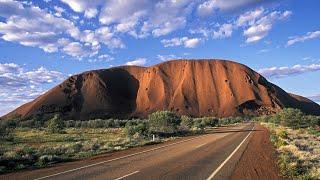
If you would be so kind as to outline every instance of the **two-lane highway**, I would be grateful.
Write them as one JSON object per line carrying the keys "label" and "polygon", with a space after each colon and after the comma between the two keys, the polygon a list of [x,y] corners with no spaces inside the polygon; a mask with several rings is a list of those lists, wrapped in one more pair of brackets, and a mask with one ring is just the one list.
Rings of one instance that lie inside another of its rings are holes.
{"label": "two-lane highway", "polygon": [[188,139],[165,145],[160,144],[150,149],[137,152],[112,159],[102,161],[98,158],[96,162],[89,164],[82,164],[79,160],[79,165],[70,169],[67,167],[63,171],[57,172],[44,172],[35,169],[34,173],[30,173],[24,178],[35,179],[122,179],[209,179],[228,179],[231,175],[250,138],[250,134],[254,128],[254,124],[248,123],[232,127],[214,129],[212,133],[194,137]]}

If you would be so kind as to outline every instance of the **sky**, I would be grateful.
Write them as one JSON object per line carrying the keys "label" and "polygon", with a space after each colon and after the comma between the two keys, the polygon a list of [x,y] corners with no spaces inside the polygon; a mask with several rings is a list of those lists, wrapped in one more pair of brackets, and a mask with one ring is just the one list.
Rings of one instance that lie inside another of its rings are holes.
{"label": "sky", "polygon": [[131,65],[148,66],[160,63],[171,59],[221,59],[232,60],[246,65],[265,76],[268,80],[289,92],[304,96],[320,103],[320,1],[316,0],[185,0],[57,0],[28,0],[24,1],[0,0],[0,116],[9,112],[21,105],[32,100],[61,82],[70,75],[93,69],[103,69],[123,65]]}

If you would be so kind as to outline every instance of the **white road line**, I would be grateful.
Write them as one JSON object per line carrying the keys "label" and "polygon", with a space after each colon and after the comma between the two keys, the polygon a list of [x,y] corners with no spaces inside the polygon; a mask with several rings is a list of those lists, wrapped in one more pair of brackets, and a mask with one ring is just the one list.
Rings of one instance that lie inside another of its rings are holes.
{"label": "white road line", "polygon": [[251,134],[253,129],[254,129],[254,125],[250,132],[243,140],[236,148],[225,160],[225,162],[224,160],[222,164],[220,164],[220,166],[206,179],[208,180],[212,180],[214,177],[221,169],[228,161],[237,151],[246,140],[250,135]]}
{"label": "white road line", "polygon": [[130,176],[139,172],[141,171],[136,171],[134,172],[133,172],[129,174],[123,176],[116,179],[114,180],[120,180],[125,178],[126,177]]}
{"label": "white road line", "polygon": [[207,143],[202,143],[204,144],[201,144],[195,147],[195,148],[199,148],[206,144]]}
{"label": "white road line", "polygon": [[170,144],[166,145],[151,149],[139,152],[124,156],[117,158],[112,159],[88,165],[73,169],[57,173],[46,176],[45,176],[38,178],[34,179],[37,180],[44,179],[60,175],[72,172],[83,169],[99,165],[110,162],[117,160],[123,159],[125,158],[134,156],[149,152],[150,152],[167,147],[171,146],[185,142],[190,141],[192,140],[201,138],[206,136],[213,135],[211,134],[207,134],[205,135],[204,135],[185,140]]}

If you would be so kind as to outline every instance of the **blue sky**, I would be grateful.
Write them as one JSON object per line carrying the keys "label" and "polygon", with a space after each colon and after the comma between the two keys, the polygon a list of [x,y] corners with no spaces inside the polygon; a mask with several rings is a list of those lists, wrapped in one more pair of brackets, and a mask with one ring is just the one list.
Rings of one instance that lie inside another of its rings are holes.
{"label": "blue sky", "polygon": [[244,64],[256,70],[287,91],[308,97],[320,103],[320,20],[320,1],[314,0],[297,1],[291,0],[165,0],[46,0],[23,1],[0,0],[0,115],[7,113],[20,105],[33,99],[52,87],[60,83],[71,74],[79,73],[88,70],[106,68],[122,65],[135,65],[148,66],[172,59],[188,59],[215,58],[233,60]]}

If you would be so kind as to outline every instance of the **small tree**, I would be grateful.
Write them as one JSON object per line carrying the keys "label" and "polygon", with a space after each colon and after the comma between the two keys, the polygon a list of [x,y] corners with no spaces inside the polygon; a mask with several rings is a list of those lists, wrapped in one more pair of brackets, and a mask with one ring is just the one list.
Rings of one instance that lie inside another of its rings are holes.
{"label": "small tree", "polygon": [[136,134],[143,136],[147,136],[148,132],[146,123],[144,122],[137,123],[135,122],[128,121],[125,126],[124,130],[127,136],[130,138],[134,136]]}
{"label": "small tree", "polygon": [[161,133],[168,134],[166,133],[172,134],[170,133],[175,133],[177,130],[178,125],[180,125],[181,121],[180,117],[179,117],[175,114],[173,112],[167,111],[157,111],[159,112],[155,112],[149,115],[149,130],[154,133],[161,134]]}
{"label": "small tree", "polygon": [[298,128],[304,123],[303,121],[302,123],[304,114],[298,109],[289,108],[285,108],[287,109],[283,109],[280,113],[279,111],[278,116],[280,119],[280,121],[281,125],[293,128],[294,129]]}
{"label": "small tree", "polygon": [[3,139],[5,139],[9,134],[10,129],[9,128],[8,124],[3,120],[1,121],[0,122],[0,140]]}
{"label": "small tree", "polygon": [[64,123],[59,114],[55,114],[53,118],[49,120],[47,128],[50,133],[61,133],[64,127]]}

